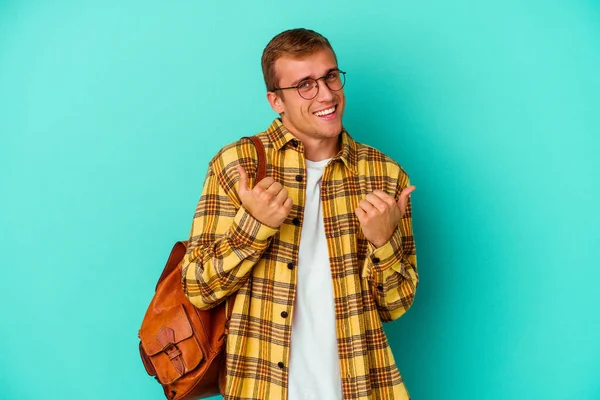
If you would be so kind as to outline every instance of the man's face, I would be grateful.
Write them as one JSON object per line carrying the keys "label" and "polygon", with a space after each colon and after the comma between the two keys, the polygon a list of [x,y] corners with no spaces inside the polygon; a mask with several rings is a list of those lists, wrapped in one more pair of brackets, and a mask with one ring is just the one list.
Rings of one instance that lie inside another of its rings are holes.
{"label": "man's face", "polygon": [[[345,97],[343,89],[336,91],[330,90],[321,78],[318,82],[318,93],[312,100],[307,100],[300,96],[296,89],[288,89],[283,91],[269,92],[268,97],[270,103],[275,112],[282,114],[282,121],[286,128],[301,140],[305,138],[324,139],[336,138],[342,130],[342,120],[345,104]],[[296,86],[302,80],[308,78],[316,79],[325,76],[332,70],[337,69],[337,63],[331,50],[323,49],[304,59],[296,59],[285,57],[277,59],[275,63],[275,70],[279,80],[278,87]]]}

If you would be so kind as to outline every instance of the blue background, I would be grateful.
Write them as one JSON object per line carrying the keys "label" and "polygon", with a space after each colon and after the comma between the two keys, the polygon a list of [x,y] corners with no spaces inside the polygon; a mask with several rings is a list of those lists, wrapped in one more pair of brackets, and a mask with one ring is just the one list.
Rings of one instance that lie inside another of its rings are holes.
{"label": "blue background", "polygon": [[187,238],[209,160],[222,145],[265,129],[275,116],[266,101],[259,56],[272,36],[291,27],[308,27],[328,36],[347,75],[345,125],[355,139],[376,147],[400,162],[418,188],[412,197],[421,283],[412,310],[386,328],[398,365],[414,399],[600,399],[599,222],[597,209],[600,119],[600,4],[596,1],[369,1],[267,1],[235,2],[193,1],[0,1],[0,268],[0,399],[162,399],[161,389],[145,372],[137,352],[137,331],[173,241]]}

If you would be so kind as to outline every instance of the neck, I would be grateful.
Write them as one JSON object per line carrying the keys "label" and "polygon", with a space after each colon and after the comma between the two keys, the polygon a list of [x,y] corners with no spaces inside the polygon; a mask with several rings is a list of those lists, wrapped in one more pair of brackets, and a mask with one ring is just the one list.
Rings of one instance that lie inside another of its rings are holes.
{"label": "neck", "polygon": [[341,133],[334,137],[322,138],[316,138],[312,136],[297,133],[291,130],[289,131],[299,140],[303,143],[305,158],[311,161],[320,161],[335,157],[339,152],[341,148]]}
{"label": "neck", "polygon": [[338,154],[340,146],[339,145],[339,135],[338,137],[326,139],[303,138],[299,138],[302,142],[304,146],[304,153],[307,160],[314,161],[321,161],[327,159],[332,158]]}

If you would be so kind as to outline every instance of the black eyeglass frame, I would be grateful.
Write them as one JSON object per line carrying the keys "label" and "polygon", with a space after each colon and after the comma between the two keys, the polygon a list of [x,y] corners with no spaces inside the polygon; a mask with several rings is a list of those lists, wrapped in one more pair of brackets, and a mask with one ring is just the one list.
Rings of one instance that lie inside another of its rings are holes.
{"label": "black eyeglass frame", "polygon": [[[345,78],[346,72],[339,69],[330,70],[326,75],[315,79],[311,78],[304,79],[297,84],[299,85],[280,88],[275,87],[272,91],[274,92],[280,90],[296,89],[299,95],[304,99],[309,100],[314,99],[318,95],[319,89],[318,80],[323,79],[324,84],[332,91],[338,91],[342,89],[345,85]],[[306,81],[311,80],[315,81],[317,90],[314,96],[310,98],[304,97],[300,92],[299,88],[301,83]],[[332,72],[336,72],[340,73],[343,77],[342,82],[342,86],[338,89],[334,89],[330,88],[325,78]]]}

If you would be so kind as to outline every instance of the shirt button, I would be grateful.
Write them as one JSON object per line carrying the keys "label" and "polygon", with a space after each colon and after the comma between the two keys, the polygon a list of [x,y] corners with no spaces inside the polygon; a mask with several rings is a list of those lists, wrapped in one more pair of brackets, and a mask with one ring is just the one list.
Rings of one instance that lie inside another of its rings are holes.
{"label": "shirt button", "polygon": [[284,367],[284,363],[280,361],[279,363],[278,361],[278,364],[279,368],[283,369]]}
{"label": "shirt button", "polygon": [[291,145],[296,148],[298,147],[298,141],[294,139],[290,141]]}
{"label": "shirt button", "polygon": [[372,260],[374,264],[378,264],[380,261],[380,259],[376,257],[373,257]]}
{"label": "shirt button", "polygon": [[299,217],[298,219],[297,217],[293,219],[292,222],[294,225],[299,226],[300,224],[300,222]]}
{"label": "shirt button", "polygon": [[282,311],[284,312],[281,312],[281,317],[286,318],[288,317],[288,313],[286,311]]}
{"label": "shirt button", "polygon": [[303,176],[301,175],[296,175],[295,179],[296,179],[297,182],[301,182],[303,180]]}
{"label": "shirt button", "polygon": [[382,284],[378,284],[377,288],[379,291],[383,291],[384,288]]}
{"label": "shirt button", "polygon": [[292,263],[288,263],[287,266],[288,269],[292,270],[294,268],[294,264]]}

